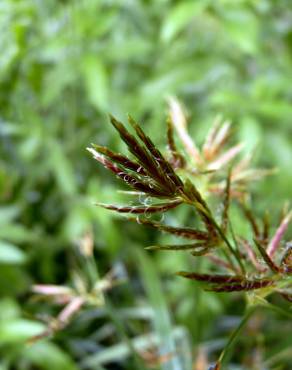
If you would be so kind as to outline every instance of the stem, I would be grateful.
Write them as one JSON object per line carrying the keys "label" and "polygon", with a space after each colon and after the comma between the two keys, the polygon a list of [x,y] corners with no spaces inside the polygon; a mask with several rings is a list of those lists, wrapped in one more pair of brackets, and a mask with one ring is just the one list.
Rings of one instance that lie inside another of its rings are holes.
{"label": "stem", "polygon": [[266,302],[262,304],[263,306],[264,307],[265,307],[272,310],[277,313],[281,315],[283,315],[291,319],[292,317],[292,313],[289,312],[280,307],[276,306],[272,304],[267,301],[264,301]]}
{"label": "stem", "polygon": [[247,322],[251,316],[255,311],[257,307],[255,306],[251,306],[253,307],[248,308],[240,323],[237,328],[233,331],[226,345],[220,355],[218,361],[219,364],[222,364],[225,359],[226,355],[228,354],[230,350],[232,345],[233,345],[235,340],[237,339],[239,334],[241,330]]}
{"label": "stem", "polygon": [[236,248],[235,247],[235,252],[237,256],[240,266],[242,270],[243,274],[245,274],[245,268],[240,255],[238,242],[237,242],[235,233],[233,227],[232,223],[229,219],[229,226],[233,241]]}
{"label": "stem", "polygon": [[[217,223],[211,211],[207,205],[206,203],[204,206],[204,210],[203,208],[201,204],[200,205],[202,208],[201,210],[206,214],[221,237],[223,241],[224,241],[230,252],[233,255],[237,261],[244,276],[245,272],[245,269],[240,257],[238,253],[233,248],[231,244],[225,234],[221,228]],[[192,206],[197,210],[198,210],[198,203],[194,201],[195,200],[189,197],[185,194],[181,194],[181,197],[184,202]]]}
{"label": "stem", "polygon": [[221,237],[227,246],[229,250],[233,255],[237,261],[243,274],[245,274],[245,269],[240,257],[238,253],[233,248],[231,244],[226,236],[219,225],[217,223],[214,219],[213,221],[214,225],[218,232]]}
{"label": "stem", "polygon": [[226,249],[222,249],[222,252],[224,256],[230,265],[234,273],[235,272],[237,275],[238,273],[238,269],[235,265],[231,257]]}

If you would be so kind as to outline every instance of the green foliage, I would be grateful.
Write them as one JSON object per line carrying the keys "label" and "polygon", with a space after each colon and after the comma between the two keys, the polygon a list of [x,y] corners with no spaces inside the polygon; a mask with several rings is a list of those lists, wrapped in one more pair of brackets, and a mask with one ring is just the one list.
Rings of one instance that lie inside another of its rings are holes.
{"label": "green foliage", "polygon": [[[2,0],[0,6],[0,87],[0,242],[0,293],[18,312],[9,333],[9,325],[5,323],[5,336],[0,339],[0,369],[35,367],[46,370],[47,363],[20,344],[6,343],[18,325],[34,330],[36,312],[55,315],[54,308],[40,302],[33,303],[27,300],[32,284],[68,284],[72,270],[76,270],[75,247],[89,230],[93,233],[95,257],[101,272],[105,273],[118,263],[126,266],[130,280],[108,294],[117,308],[146,308],[152,305],[151,300],[139,287],[140,277],[133,250],[145,245],[163,245],[172,243],[171,236],[125,223],[106,210],[94,206],[94,202],[123,203],[125,195],[112,191],[117,188],[111,176],[96,167],[86,154],[85,149],[91,141],[110,146],[118,152],[122,147],[108,125],[106,116],[109,111],[122,120],[128,111],[144,125],[160,148],[165,144],[165,99],[170,95],[176,95],[187,105],[191,137],[200,144],[214,117],[220,113],[234,122],[235,136],[246,144],[245,151],[255,150],[261,166],[279,169],[278,174],[256,186],[261,198],[257,203],[257,214],[268,207],[273,210],[271,217],[274,225],[283,201],[291,198],[291,90],[290,85],[292,32],[291,25],[292,7],[289,0],[189,1],[160,0],[136,1],[70,0],[66,1]],[[205,268],[197,262],[190,262],[182,256],[162,252],[151,259],[152,268],[162,279],[162,292],[175,322],[189,328],[190,339],[179,337],[179,342],[209,348],[208,359],[215,359],[214,353],[222,347],[222,338],[233,323],[228,316],[240,314],[241,301],[223,296],[215,298],[208,293],[201,294],[193,283],[167,276],[173,271],[190,268]],[[36,344],[55,367],[73,369],[94,352],[101,355],[103,349],[125,344],[112,328],[112,320],[106,312],[98,311],[102,318],[91,318],[95,315],[88,309],[78,320],[49,342],[45,341]],[[264,323],[267,341],[265,351],[258,332],[252,332],[255,341],[241,340],[242,351],[234,356],[233,361],[241,365],[252,348],[262,354],[268,366],[289,366],[290,360],[287,350],[290,345],[287,321],[277,316]],[[124,332],[135,342],[145,331],[144,319],[129,315],[121,317],[127,324]],[[190,226],[191,213],[179,208],[175,211],[178,222],[169,212],[165,220],[174,227],[183,224]],[[129,350],[121,361],[113,357],[114,366],[134,369]],[[242,225],[241,215],[231,207],[235,226]],[[216,319],[223,311],[227,318],[220,327]],[[113,334],[103,337],[103,326]],[[151,351],[142,341],[141,352]],[[146,328],[153,327],[148,316]],[[110,357],[101,366],[109,366]]]}

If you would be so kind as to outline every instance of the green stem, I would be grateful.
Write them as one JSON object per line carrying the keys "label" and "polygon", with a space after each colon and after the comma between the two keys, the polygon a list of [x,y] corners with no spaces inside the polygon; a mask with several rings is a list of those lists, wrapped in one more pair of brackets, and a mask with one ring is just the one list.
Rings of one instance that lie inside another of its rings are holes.
{"label": "green stem", "polygon": [[217,223],[215,220],[213,220],[215,228],[216,228],[219,234],[225,243],[229,250],[235,258],[237,261],[243,274],[245,274],[245,269],[240,257],[238,253],[233,248],[231,244],[226,236],[219,225]]}
{"label": "green stem", "polygon": [[224,361],[226,356],[230,351],[231,348],[235,341],[238,337],[241,330],[247,322],[256,309],[258,307],[254,306],[251,306],[253,307],[248,308],[240,323],[237,328],[233,331],[226,345],[220,355],[218,361],[219,364],[222,364]]}
{"label": "green stem", "polygon": [[277,313],[281,315],[285,316],[291,319],[292,317],[292,313],[289,312],[280,307],[276,306],[272,304],[267,301],[264,301],[266,302],[262,304],[262,306],[272,310]]}
{"label": "green stem", "polygon": [[[225,234],[221,228],[217,223],[211,211],[207,205],[204,205],[204,209],[201,209],[208,217],[217,231],[228,248],[230,252],[235,258],[244,276],[245,272],[245,269],[240,257],[240,256],[237,251],[234,250],[231,244]],[[184,194],[183,196],[182,194],[182,200],[186,203],[192,206],[197,210],[198,210],[198,206],[197,202],[192,199]]]}
{"label": "green stem", "polygon": [[229,226],[233,241],[236,248],[235,247],[235,252],[237,256],[237,258],[241,267],[243,274],[245,274],[245,268],[241,258],[239,250],[240,250],[238,243],[236,239],[236,236],[233,227],[232,223],[229,219]]}

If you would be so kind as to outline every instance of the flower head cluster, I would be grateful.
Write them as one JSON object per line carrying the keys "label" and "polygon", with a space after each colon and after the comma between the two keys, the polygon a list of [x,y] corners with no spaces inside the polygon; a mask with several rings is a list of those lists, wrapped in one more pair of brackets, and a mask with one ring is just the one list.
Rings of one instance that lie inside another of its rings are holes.
{"label": "flower head cluster", "polygon": [[[219,292],[248,291],[258,291],[262,298],[277,290],[285,299],[291,299],[291,287],[292,253],[291,245],[287,242],[284,253],[279,248],[291,217],[291,213],[286,213],[274,235],[270,237],[268,220],[265,216],[261,226],[251,210],[246,205],[241,195],[247,190],[242,187],[248,182],[269,171],[247,169],[250,159],[245,158],[232,167],[230,165],[243,146],[238,144],[224,151],[223,148],[230,134],[230,124],[217,122],[210,131],[200,152],[186,131],[186,121],[180,106],[175,100],[170,100],[170,118],[168,122],[168,145],[171,157],[166,158],[132,117],[127,118],[133,130],[133,135],[123,124],[111,116],[111,122],[132,154],[131,158],[122,154],[114,152],[105,147],[93,144],[88,150],[94,158],[129,186],[138,197],[143,194],[151,199],[151,204],[141,204],[138,200],[136,205],[108,205],[99,203],[98,205],[117,212],[138,215],[140,223],[183,239],[184,243],[169,245],[157,245],[146,248],[151,250],[184,251],[194,256],[204,256],[211,261],[210,270],[205,273],[181,271],[178,275],[204,283],[205,289]],[[183,205],[193,207],[203,226],[202,228],[176,227],[167,225],[142,216],[166,212]],[[251,226],[253,237],[249,240],[237,234],[233,229],[229,215],[230,204],[234,197],[239,198],[244,217]],[[222,205],[222,212],[218,220],[208,203],[209,192],[203,194],[195,184],[197,176],[207,176],[210,191],[217,189]],[[175,128],[184,145],[185,150],[182,154],[177,148],[173,136],[173,128]],[[214,182],[219,172],[222,179],[222,170],[226,179],[220,184]],[[229,164],[227,172],[224,168]]]}

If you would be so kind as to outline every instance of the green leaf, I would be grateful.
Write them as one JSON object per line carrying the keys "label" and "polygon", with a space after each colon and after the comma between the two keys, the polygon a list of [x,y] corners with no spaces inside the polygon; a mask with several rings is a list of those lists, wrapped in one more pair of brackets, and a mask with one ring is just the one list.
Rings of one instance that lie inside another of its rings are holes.
{"label": "green leaf", "polygon": [[207,7],[208,1],[185,1],[178,4],[172,8],[165,20],[161,30],[161,39],[165,42],[169,42],[185,27],[190,23],[193,18],[199,14]]}
{"label": "green leaf", "polygon": [[242,8],[240,11],[231,9],[225,13],[224,27],[226,32],[229,34],[229,37],[236,47],[243,52],[250,54],[256,54],[258,45],[258,27],[259,25],[255,16],[253,13],[245,11]]}
{"label": "green leaf", "polygon": [[0,264],[23,264],[26,260],[26,256],[24,252],[16,246],[12,244],[5,241],[0,241]]}
{"label": "green leaf", "polygon": [[34,336],[41,334],[45,330],[45,326],[38,322],[30,320],[20,319],[15,319],[13,320],[4,321],[0,323],[0,343],[12,343],[23,342]]}
{"label": "green leaf", "polygon": [[21,312],[20,308],[17,303],[13,299],[9,298],[2,298],[0,302],[0,322],[9,320],[14,319],[20,316]]}
{"label": "green leaf", "polygon": [[90,102],[96,107],[105,112],[109,110],[109,84],[108,73],[106,68],[102,60],[97,56],[89,55],[84,58],[82,70],[85,84]]}
{"label": "green leaf", "polygon": [[49,141],[49,151],[50,155],[49,160],[51,170],[53,173],[59,186],[61,191],[66,195],[71,196],[75,195],[77,192],[77,188],[73,170],[73,165],[69,157],[66,155],[65,150],[61,144],[61,143],[56,140]]}
{"label": "green leaf", "polygon": [[244,150],[247,154],[249,153],[256,148],[259,144],[263,135],[263,133],[261,127],[256,119],[250,116],[245,116],[247,117],[243,117],[240,123],[240,128],[239,132],[240,138],[242,143],[244,143]]}
{"label": "green leaf", "polygon": [[17,217],[20,212],[20,207],[16,205],[13,205],[9,206],[4,206],[0,207],[0,222],[2,225],[10,222]]}
{"label": "green leaf", "polygon": [[179,352],[176,347],[176,344],[173,337],[173,333],[175,329],[172,325],[170,315],[160,281],[155,268],[148,256],[142,250],[136,250],[136,259],[139,264],[143,283],[150,303],[155,313],[153,323],[155,330],[161,341],[159,348],[160,353],[170,353],[174,355],[169,359],[161,364],[161,370],[182,370],[186,369],[183,364],[189,356],[188,347],[184,352],[184,356],[180,357]]}
{"label": "green leaf", "polygon": [[46,370],[51,370],[52,368],[55,370],[73,370],[77,369],[77,368],[73,361],[67,353],[58,347],[54,344],[50,342],[44,341],[40,341],[25,348],[23,352],[23,356],[28,359],[31,363],[39,368]]}

